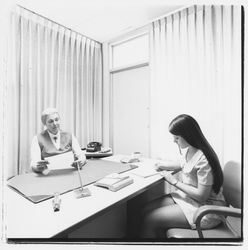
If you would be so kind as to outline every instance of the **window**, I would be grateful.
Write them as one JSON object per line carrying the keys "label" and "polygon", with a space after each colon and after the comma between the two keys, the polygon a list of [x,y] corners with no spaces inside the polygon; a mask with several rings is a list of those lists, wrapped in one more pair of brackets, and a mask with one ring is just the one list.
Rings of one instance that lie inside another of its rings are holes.
{"label": "window", "polygon": [[120,68],[141,63],[148,62],[149,60],[149,42],[148,35],[147,33],[142,35],[123,42],[118,44],[112,45],[112,69]]}

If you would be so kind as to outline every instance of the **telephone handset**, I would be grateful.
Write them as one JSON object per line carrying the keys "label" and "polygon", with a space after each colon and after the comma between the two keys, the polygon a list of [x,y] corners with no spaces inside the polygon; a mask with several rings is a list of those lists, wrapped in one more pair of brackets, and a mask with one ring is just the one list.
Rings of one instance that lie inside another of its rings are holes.
{"label": "telephone handset", "polygon": [[87,145],[86,151],[89,152],[96,152],[101,150],[101,147],[103,145],[99,142],[91,142],[88,144]]}

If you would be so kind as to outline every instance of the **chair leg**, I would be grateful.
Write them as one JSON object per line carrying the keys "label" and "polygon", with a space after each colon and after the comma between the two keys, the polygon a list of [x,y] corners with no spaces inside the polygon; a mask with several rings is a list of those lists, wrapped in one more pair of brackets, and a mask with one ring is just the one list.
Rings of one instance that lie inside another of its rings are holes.
{"label": "chair leg", "polygon": [[204,238],[203,235],[201,228],[200,223],[196,225],[196,229],[198,233],[199,237],[200,238]]}

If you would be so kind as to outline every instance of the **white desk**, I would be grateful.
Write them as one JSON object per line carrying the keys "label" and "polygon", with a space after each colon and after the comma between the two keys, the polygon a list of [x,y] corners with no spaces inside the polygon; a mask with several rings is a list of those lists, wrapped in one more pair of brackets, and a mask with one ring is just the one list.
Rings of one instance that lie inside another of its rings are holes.
{"label": "white desk", "polygon": [[[59,212],[53,212],[52,199],[47,200],[37,204],[31,202],[19,194],[8,187],[6,187],[5,198],[5,215],[6,235],[7,239],[13,239],[51,238],[66,231],[71,232],[76,228],[79,223],[85,223],[104,213],[113,209],[117,206],[123,203],[150,188],[160,182],[163,178],[159,175],[152,176],[146,178],[140,177],[132,173],[136,169],[123,173],[123,175],[130,175],[134,179],[134,183],[116,192],[113,192],[106,189],[94,186],[92,184],[87,186],[93,195],[79,199],[76,199],[73,192],[69,192],[60,196],[62,201]],[[115,161],[119,161],[123,156],[118,155],[105,158],[106,159]],[[148,159],[150,160],[145,160],[153,164],[157,161]]]}

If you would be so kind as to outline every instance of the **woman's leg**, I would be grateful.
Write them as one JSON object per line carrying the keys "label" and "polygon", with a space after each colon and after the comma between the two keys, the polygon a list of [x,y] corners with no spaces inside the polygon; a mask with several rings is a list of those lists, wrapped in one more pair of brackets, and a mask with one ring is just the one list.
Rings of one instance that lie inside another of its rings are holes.
{"label": "woman's leg", "polygon": [[132,239],[133,235],[135,239],[136,238],[139,237],[142,231],[144,218],[145,216],[148,212],[160,207],[162,207],[170,205],[175,204],[175,203],[170,194],[168,194],[153,200],[145,204],[145,206],[141,209],[138,210],[135,214],[135,218],[132,218],[132,221],[135,221],[134,225],[132,225],[132,230],[136,233],[132,233],[132,236],[130,236]]}
{"label": "woman's leg", "polygon": [[148,212],[157,208],[166,206],[175,204],[175,203],[170,194],[168,194],[162,197],[156,198],[158,199],[153,200],[145,205],[146,206],[142,209],[141,214],[142,215],[146,214]]}
{"label": "woman's leg", "polygon": [[[170,228],[174,227],[185,228],[190,228],[190,226],[185,216],[180,207],[176,204],[174,202],[171,198],[165,197],[167,198],[159,202],[157,199],[154,204],[149,204],[149,208],[146,208],[147,212],[144,214],[143,218],[143,222],[141,228],[141,237],[144,238],[157,238],[158,236],[158,232],[161,232],[162,229],[165,233],[165,231]],[[157,203],[159,207],[154,208]],[[161,204],[167,204],[165,205],[161,207]]]}

